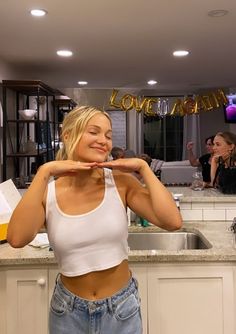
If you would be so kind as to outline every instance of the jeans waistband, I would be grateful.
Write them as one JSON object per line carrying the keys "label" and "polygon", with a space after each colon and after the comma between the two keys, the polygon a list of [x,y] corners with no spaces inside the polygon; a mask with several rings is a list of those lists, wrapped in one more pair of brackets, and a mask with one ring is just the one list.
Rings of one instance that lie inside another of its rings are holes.
{"label": "jeans waistband", "polygon": [[67,304],[70,310],[77,308],[88,310],[90,313],[98,309],[107,308],[112,311],[115,306],[120,303],[127,298],[131,294],[138,290],[138,285],[137,280],[133,277],[130,278],[126,286],[113,295],[109,297],[101,299],[95,300],[88,300],[75,295],[66,288],[62,283],[60,275],[58,275],[54,292],[54,294],[59,294]]}

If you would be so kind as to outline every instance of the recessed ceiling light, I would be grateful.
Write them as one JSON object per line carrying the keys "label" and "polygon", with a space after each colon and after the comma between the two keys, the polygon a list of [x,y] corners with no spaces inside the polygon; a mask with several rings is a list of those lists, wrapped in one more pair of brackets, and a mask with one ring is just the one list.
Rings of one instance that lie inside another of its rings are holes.
{"label": "recessed ceiling light", "polygon": [[57,53],[58,56],[65,57],[69,57],[73,55],[72,51],[68,50],[58,50]]}
{"label": "recessed ceiling light", "polygon": [[185,50],[177,50],[173,52],[173,55],[177,57],[183,57],[188,55],[189,53],[189,51]]}
{"label": "recessed ceiling light", "polygon": [[47,14],[47,11],[43,9],[34,9],[30,11],[31,15],[36,16],[38,17],[43,16]]}
{"label": "recessed ceiling light", "polygon": [[147,85],[153,85],[157,84],[157,81],[153,80],[149,80],[147,83],[149,84]]}
{"label": "recessed ceiling light", "polygon": [[217,10],[213,10],[208,12],[208,16],[213,17],[220,17],[224,16],[228,14],[228,11],[227,10],[219,9]]}
{"label": "recessed ceiling light", "polygon": [[81,85],[87,85],[89,83],[86,81],[78,81],[78,84]]}

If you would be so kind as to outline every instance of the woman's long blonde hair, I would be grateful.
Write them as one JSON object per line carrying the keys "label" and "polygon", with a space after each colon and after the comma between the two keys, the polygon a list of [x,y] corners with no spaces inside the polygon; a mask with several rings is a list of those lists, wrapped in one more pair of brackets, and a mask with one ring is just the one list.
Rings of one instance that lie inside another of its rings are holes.
{"label": "woman's long blonde hair", "polygon": [[111,123],[110,116],[105,112],[98,109],[94,107],[86,106],[82,106],[75,108],[66,115],[63,121],[62,125],[61,140],[63,144],[57,153],[56,160],[68,160],[66,159],[74,160],[74,152],[81,138],[86,126],[91,118],[97,114],[101,114],[107,117]]}

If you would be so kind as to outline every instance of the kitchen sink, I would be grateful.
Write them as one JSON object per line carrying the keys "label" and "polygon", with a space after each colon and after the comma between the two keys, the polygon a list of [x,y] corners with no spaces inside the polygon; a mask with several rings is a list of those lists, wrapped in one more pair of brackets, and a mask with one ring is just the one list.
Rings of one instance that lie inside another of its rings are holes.
{"label": "kitchen sink", "polygon": [[138,233],[134,232],[129,234],[128,239],[128,245],[131,250],[171,250],[175,251],[187,249],[208,249],[213,246],[202,236],[194,232],[185,232],[179,231],[181,232],[146,232],[148,233],[142,232]]}

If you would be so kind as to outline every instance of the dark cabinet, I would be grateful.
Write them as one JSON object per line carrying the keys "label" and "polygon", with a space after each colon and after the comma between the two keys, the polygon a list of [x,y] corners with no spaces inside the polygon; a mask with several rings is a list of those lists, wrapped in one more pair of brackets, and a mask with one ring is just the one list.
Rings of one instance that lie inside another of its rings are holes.
{"label": "dark cabinet", "polygon": [[[37,169],[41,164],[54,159],[56,149],[55,144],[56,122],[57,122],[55,100],[55,90],[40,81],[29,81],[3,80],[2,84],[3,90],[3,181],[10,178],[23,182],[31,182],[31,174],[34,174]],[[31,112],[36,114],[31,117],[26,115]]]}

